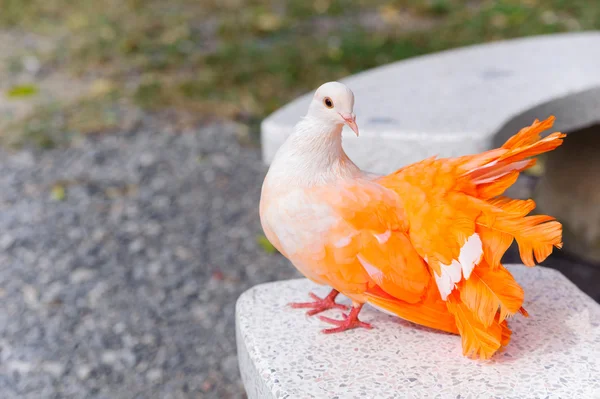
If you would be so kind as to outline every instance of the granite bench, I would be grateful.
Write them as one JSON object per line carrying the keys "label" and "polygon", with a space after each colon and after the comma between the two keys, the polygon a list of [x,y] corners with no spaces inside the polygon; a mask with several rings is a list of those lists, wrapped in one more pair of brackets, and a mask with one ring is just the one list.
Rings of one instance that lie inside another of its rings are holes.
{"label": "granite bench", "polygon": [[[557,118],[555,129],[568,132],[600,122],[600,32],[584,32],[538,36],[478,45],[441,52],[384,65],[340,80],[351,88],[356,96],[355,112],[361,135],[358,139],[349,131],[344,132],[344,146],[349,156],[362,168],[377,173],[388,173],[404,165],[434,155],[445,157],[474,153],[491,148],[500,143],[536,118],[543,119],[553,113]],[[263,160],[268,164],[299,118],[305,114],[313,92],[309,92],[281,108],[265,119],[261,125]]]}
{"label": "granite bench", "polygon": [[[305,279],[288,280],[255,286],[240,296],[236,309],[237,345],[241,374],[249,399],[288,398],[465,398],[600,398],[600,306],[557,271],[539,266],[531,269],[521,265],[508,265],[509,269],[526,291],[525,306],[531,317],[514,316],[509,322],[513,331],[510,345],[487,361],[475,361],[462,357],[460,336],[443,333],[413,324],[365,306],[361,319],[374,325],[374,330],[358,329],[339,334],[325,335],[320,332],[326,325],[315,317],[307,318],[303,311],[285,306],[291,301],[305,301],[310,290],[320,295],[327,292],[327,288],[317,286]],[[328,311],[330,317],[340,317],[335,311]]]}

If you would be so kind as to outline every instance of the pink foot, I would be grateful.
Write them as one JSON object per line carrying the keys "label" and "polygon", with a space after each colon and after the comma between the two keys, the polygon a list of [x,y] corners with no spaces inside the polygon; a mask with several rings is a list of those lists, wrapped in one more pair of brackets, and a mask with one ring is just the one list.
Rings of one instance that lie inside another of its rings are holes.
{"label": "pink foot", "polygon": [[357,307],[353,306],[349,314],[343,314],[343,320],[336,320],[328,317],[320,316],[319,319],[339,327],[322,330],[323,333],[328,334],[337,333],[345,331],[351,329],[361,327],[369,329],[374,328],[371,324],[363,322],[358,319],[358,315],[363,305]]}
{"label": "pink foot", "polygon": [[334,289],[324,298],[320,298],[313,293],[309,293],[310,297],[315,300],[313,302],[299,303],[290,303],[289,305],[293,308],[311,308],[312,310],[308,311],[307,314],[309,317],[327,310],[335,308],[345,310],[347,310],[347,306],[335,303],[335,299],[339,293],[338,291]]}

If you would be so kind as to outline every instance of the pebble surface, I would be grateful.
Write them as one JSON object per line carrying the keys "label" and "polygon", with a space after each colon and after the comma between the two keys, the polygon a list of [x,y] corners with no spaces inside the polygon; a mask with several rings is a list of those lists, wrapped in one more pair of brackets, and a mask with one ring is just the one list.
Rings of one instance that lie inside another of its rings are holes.
{"label": "pebble surface", "polygon": [[[240,398],[245,396],[239,376],[235,345],[234,304],[241,291],[263,282],[299,276],[281,255],[268,255],[256,242],[256,235],[262,233],[258,216],[260,187],[266,171],[258,150],[238,144],[239,127],[231,123],[214,124],[184,132],[169,131],[169,127],[157,128],[154,121],[133,132],[116,135],[91,136],[64,150],[0,152],[0,390],[2,398]],[[64,199],[52,188],[63,187]]]}

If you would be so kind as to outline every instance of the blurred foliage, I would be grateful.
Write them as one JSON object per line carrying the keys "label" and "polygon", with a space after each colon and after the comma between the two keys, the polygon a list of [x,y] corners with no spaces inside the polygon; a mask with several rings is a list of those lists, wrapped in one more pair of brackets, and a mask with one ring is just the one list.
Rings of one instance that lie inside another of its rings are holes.
{"label": "blurred foliage", "polygon": [[[105,85],[99,84],[97,90],[109,91],[115,96],[147,109],[171,108],[201,116],[214,115],[243,120],[262,118],[286,102],[326,81],[337,79],[372,67],[418,55],[460,46],[529,35],[600,28],[600,2],[587,0],[356,0],[172,0],[167,2],[156,0],[0,0],[0,27],[18,29],[55,37],[58,44],[51,53],[40,56],[45,66],[64,69],[76,75],[101,77]],[[113,126],[115,122],[91,124],[93,129]],[[96,117],[106,121],[106,114],[100,111]]]}
{"label": "blurred foliage", "polygon": [[6,95],[10,98],[16,98],[27,97],[35,95],[38,93],[38,88],[34,85],[17,85],[12,87],[7,91]]}
{"label": "blurred foliage", "polygon": [[24,119],[8,126],[0,137],[0,142],[12,147],[20,147],[24,145],[31,144],[39,148],[48,149],[71,143],[80,133],[90,134],[117,130],[121,127],[131,126],[131,117],[125,108],[119,107],[113,96],[107,95],[98,97],[83,97],[72,103],[64,104],[57,102],[51,102],[38,106],[35,112]]}
{"label": "blurred foliage", "polygon": [[52,200],[57,201],[64,201],[66,198],[66,190],[65,186],[59,183],[57,183],[52,186],[51,193],[50,195]]}
{"label": "blurred foliage", "polygon": [[262,250],[268,254],[273,254],[278,252],[277,250],[271,243],[265,235],[261,234],[257,235],[256,239],[257,243],[262,249]]}

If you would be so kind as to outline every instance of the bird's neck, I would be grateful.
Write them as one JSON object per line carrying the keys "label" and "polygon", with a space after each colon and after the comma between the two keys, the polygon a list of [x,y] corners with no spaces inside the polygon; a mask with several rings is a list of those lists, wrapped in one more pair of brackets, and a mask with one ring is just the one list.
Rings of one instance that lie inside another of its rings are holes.
{"label": "bird's neck", "polygon": [[278,151],[270,167],[269,176],[274,180],[285,178],[286,180],[295,181],[298,185],[309,186],[321,184],[328,184],[340,179],[353,177],[360,173],[360,169],[352,162],[344,151],[342,145],[342,125],[325,124],[310,118],[304,118],[295,127],[293,132]]}
{"label": "bird's neck", "polygon": [[342,144],[342,125],[326,124],[314,120],[310,118],[303,118],[295,127],[293,132],[286,142],[287,146],[284,150],[284,154],[286,158],[292,158],[302,162],[305,161],[313,161],[315,166],[325,169],[339,160],[348,158],[343,149]]}

